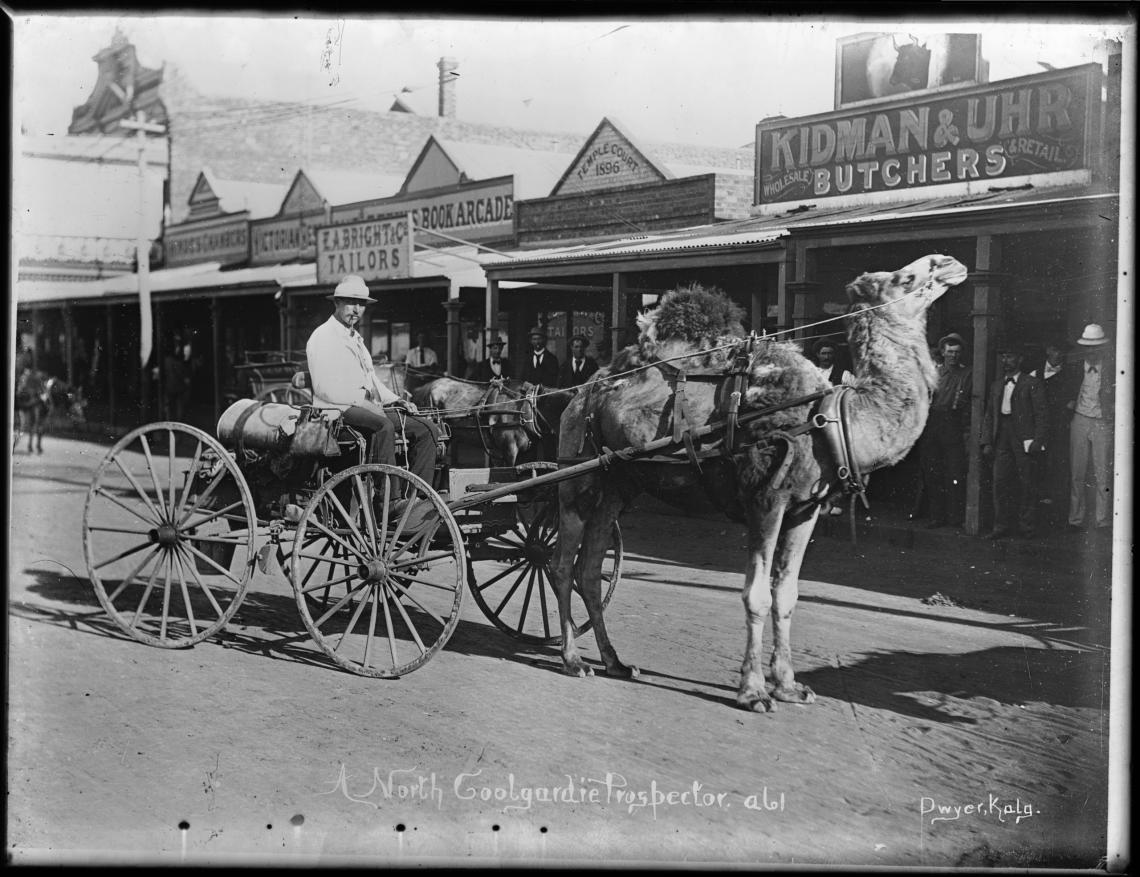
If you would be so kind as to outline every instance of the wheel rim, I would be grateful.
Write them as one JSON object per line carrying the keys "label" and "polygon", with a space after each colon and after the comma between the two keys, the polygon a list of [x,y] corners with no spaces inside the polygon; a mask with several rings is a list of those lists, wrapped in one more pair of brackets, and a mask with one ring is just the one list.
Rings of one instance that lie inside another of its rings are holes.
{"label": "wheel rim", "polygon": [[[299,522],[289,560],[289,574],[300,613],[316,645],[339,666],[359,675],[396,678],[426,663],[446,644],[457,624],[466,578],[464,549],[457,523],[441,497],[419,477],[393,466],[368,464],[344,470],[323,484],[310,499]],[[411,497],[434,511],[434,520],[417,528],[418,510],[410,504],[398,514],[397,501]]]}
{"label": "wheel rim", "polygon": [[[558,539],[557,485],[547,485],[518,494],[515,525],[512,529],[486,537],[477,548],[473,546],[468,554],[468,581],[473,597],[483,613],[495,626],[515,639],[534,644],[560,644],[562,637],[552,573],[552,563]],[[602,609],[608,606],[620,578],[623,555],[623,544],[619,525],[615,521],[602,566]],[[576,579],[571,596],[571,619],[575,639],[592,628]],[[557,464],[546,460],[515,467],[521,479],[557,469]]]}
{"label": "wheel rim", "polygon": [[164,648],[188,647],[220,631],[238,609],[252,576],[258,525],[251,493],[233,458],[213,437],[193,427],[173,421],[142,426],[121,439],[105,456],[88,491],[83,524],[84,550],[89,576],[101,605],[124,632],[138,641]]}

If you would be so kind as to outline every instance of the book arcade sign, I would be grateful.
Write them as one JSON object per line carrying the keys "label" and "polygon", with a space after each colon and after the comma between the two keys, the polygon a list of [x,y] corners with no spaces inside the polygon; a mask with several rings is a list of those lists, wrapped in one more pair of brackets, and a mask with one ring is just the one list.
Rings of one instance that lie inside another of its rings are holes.
{"label": "book arcade sign", "polygon": [[1077,170],[1089,167],[1091,135],[1099,100],[1100,66],[1093,64],[933,95],[920,102],[902,100],[828,114],[760,123],[757,127],[756,203],[761,204],[860,194],[883,193],[901,189]]}

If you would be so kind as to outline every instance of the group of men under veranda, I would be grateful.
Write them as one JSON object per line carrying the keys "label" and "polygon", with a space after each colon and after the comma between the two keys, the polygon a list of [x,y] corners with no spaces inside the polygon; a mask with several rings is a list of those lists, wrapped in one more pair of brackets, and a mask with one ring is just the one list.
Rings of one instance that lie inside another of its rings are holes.
{"label": "group of men under veranda", "polygon": [[[1115,381],[1110,342],[1100,324],[1088,324],[1072,347],[1059,338],[1049,339],[1041,349],[1002,338],[995,345],[999,373],[985,393],[984,417],[976,429],[971,423],[972,369],[968,367],[966,343],[957,332],[943,336],[934,351],[938,375],[927,422],[917,448],[920,476],[911,518],[928,517],[928,529],[963,525],[970,441],[977,441],[991,478],[992,528],[982,534],[985,538],[1034,537],[1063,528],[1111,530],[1111,475]],[[816,365],[831,384],[853,384],[855,378],[837,362],[837,344],[826,338],[816,345]]]}
{"label": "group of men under veranda", "polygon": [[[970,420],[973,372],[966,364],[966,343],[956,332],[943,336],[937,346],[938,376],[925,429],[918,445],[921,481],[913,516],[929,515],[928,527],[959,526],[964,520],[969,441],[979,441],[983,460],[992,468],[992,528],[986,537],[1036,536],[1040,527],[1109,528],[1111,524],[1111,475],[1114,381],[1110,344],[1100,324],[1088,324],[1076,342],[1074,356],[1059,338],[1045,343],[1043,362],[1034,363],[1035,352],[1026,345],[1000,339],[996,346],[1001,373],[987,390],[984,420],[975,431]],[[419,417],[416,406],[379,382],[367,347],[357,328],[368,305],[375,303],[362,277],[348,276],[332,293],[333,314],[312,333],[305,348],[316,406],[338,409],[344,422],[371,434],[369,457],[372,462],[395,463],[395,434],[401,427],[408,440],[408,469],[431,484],[438,435],[430,419]],[[530,346],[517,376],[498,336],[491,339],[485,359],[469,365],[466,376],[475,381],[517,378],[543,388],[567,388],[582,384],[599,369],[597,363],[585,354],[586,338],[575,336],[568,361],[560,367],[540,327],[530,332]],[[833,385],[855,383],[852,373],[838,364],[836,342],[824,338],[814,348],[820,373]],[[408,358],[424,356],[425,338],[421,335]],[[1094,482],[1093,501],[1088,502],[1090,463]]]}

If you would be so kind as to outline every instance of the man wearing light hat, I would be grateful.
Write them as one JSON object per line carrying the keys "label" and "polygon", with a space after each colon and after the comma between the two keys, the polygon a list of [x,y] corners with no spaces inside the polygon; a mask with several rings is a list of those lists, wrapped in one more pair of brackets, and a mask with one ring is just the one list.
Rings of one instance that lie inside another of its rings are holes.
{"label": "man wearing light hat", "polygon": [[334,303],[334,314],[312,332],[306,346],[307,363],[313,385],[314,407],[340,409],[343,423],[369,431],[372,436],[368,461],[395,465],[395,431],[401,415],[394,409],[403,409],[404,430],[409,442],[409,469],[429,484],[433,481],[437,439],[431,422],[407,415],[418,412],[416,406],[400,397],[377,380],[372,359],[357,328],[362,320],[365,308],[376,301],[370,297],[366,284],[359,275],[347,275],[329,297]]}
{"label": "man wearing light hat", "polygon": [[1067,403],[1074,416],[1070,425],[1070,498],[1068,522],[1071,529],[1082,529],[1085,525],[1087,506],[1085,478],[1091,457],[1096,482],[1095,525],[1099,530],[1111,528],[1111,480],[1109,468],[1113,427],[1115,382],[1114,367],[1106,354],[1109,349],[1108,339],[1101,325],[1089,323],[1076,343],[1083,351],[1083,360],[1079,366],[1079,374],[1074,377],[1075,397]]}

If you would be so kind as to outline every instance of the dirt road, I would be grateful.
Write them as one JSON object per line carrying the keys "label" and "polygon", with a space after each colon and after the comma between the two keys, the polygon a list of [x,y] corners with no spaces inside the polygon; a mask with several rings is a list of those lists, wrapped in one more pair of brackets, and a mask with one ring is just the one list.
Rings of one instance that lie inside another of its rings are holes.
{"label": "dirt road", "polygon": [[[385,862],[797,863],[901,865],[1093,866],[1105,851],[1109,583],[1080,557],[1070,564],[994,561],[992,554],[923,552],[819,538],[809,550],[793,634],[797,678],[816,690],[817,703],[756,716],[731,705],[745,636],[740,598],[745,533],[735,524],[637,511],[624,520],[627,562],[607,619],[620,655],[643,671],[637,682],[562,676],[554,649],[522,647],[491,626],[470,599],[449,645],[424,667],[397,681],[360,678],[334,668],[307,640],[286,581],[260,575],[227,634],[188,650],[165,651],[127,640],[104,616],[87,583],[79,537],[86,487],[105,447],[52,438],[43,457],[16,456],[12,489],[9,610],[9,855],[14,861]],[[588,634],[582,648],[596,664],[597,648]]]}

